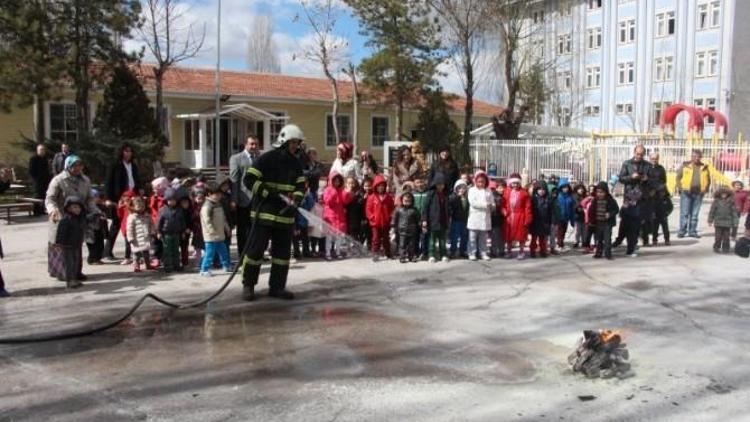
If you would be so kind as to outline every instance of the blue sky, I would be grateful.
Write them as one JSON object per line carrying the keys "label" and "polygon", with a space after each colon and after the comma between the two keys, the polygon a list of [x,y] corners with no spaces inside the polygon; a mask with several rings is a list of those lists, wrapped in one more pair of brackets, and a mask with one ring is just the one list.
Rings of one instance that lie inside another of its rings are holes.
{"label": "blue sky", "polygon": [[[248,68],[246,57],[247,41],[254,17],[258,15],[267,15],[273,19],[275,27],[274,40],[277,46],[283,73],[295,75],[322,76],[319,66],[302,58],[304,47],[311,36],[311,31],[302,18],[295,20],[295,16],[303,14],[298,0],[222,0],[221,65],[223,69],[244,70]],[[205,25],[206,37],[203,49],[198,57],[182,63],[187,66],[214,67],[216,62],[216,30],[217,0],[182,0],[184,8],[184,23],[194,22],[199,28]],[[341,6],[341,12],[334,32],[336,36],[346,39],[348,43],[347,60],[357,64],[372,51],[365,46],[366,39],[360,35],[358,22],[345,7],[342,0],[336,0]],[[457,75],[451,72],[451,66],[445,65],[443,69],[449,75],[440,79],[445,91],[461,94],[461,86]],[[494,101],[494,95],[479,91],[477,98]],[[139,43],[131,40],[126,46],[138,47]]]}

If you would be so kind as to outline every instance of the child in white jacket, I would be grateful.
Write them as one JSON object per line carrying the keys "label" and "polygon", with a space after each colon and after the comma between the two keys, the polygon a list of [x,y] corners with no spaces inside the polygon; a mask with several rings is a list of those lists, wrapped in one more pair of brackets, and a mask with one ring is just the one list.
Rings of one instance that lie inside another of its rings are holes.
{"label": "child in white jacket", "polygon": [[489,181],[486,173],[482,171],[478,171],[474,176],[474,185],[468,191],[469,213],[467,227],[469,231],[469,259],[473,261],[479,257],[486,261],[491,260],[487,252],[487,241],[488,235],[491,229],[491,220],[492,208],[496,205],[491,191],[488,189]]}

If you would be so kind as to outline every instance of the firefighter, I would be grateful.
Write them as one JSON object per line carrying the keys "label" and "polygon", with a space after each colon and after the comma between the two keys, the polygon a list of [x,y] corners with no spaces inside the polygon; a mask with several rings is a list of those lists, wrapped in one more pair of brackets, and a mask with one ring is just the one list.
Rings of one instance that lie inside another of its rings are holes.
{"label": "firefighter", "polygon": [[296,207],[304,197],[305,179],[302,166],[295,155],[300,143],[305,140],[302,130],[296,125],[290,124],[283,127],[276,140],[272,145],[274,149],[261,155],[248,170],[242,182],[252,193],[251,218],[253,222],[252,236],[243,261],[243,291],[242,298],[247,301],[255,300],[254,288],[258,281],[264,252],[271,240],[271,267],[269,283],[269,296],[289,300],[294,298],[294,294],[286,289],[287,276],[289,269],[293,228],[295,221]]}

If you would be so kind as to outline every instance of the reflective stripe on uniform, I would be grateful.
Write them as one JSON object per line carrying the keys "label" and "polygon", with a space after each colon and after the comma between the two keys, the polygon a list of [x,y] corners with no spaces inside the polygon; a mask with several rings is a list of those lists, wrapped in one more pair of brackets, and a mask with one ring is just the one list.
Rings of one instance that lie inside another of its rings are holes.
{"label": "reflective stripe on uniform", "polygon": [[253,167],[249,167],[251,168],[248,168],[247,173],[253,174],[255,176],[259,178],[262,178],[262,172],[261,172],[257,169]]}
{"label": "reflective stripe on uniform", "polygon": [[303,183],[308,179],[305,176],[301,176],[296,179],[295,183]]}
{"label": "reflective stripe on uniform", "polygon": [[293,196],[300,197],[304,197],[304,193],[297,191],[296,190],[293,194]]}
{"label": "reflective stripe on uniform", "polygon": [[271,263],[272,261],[272,265],[287,266],[289,266],[290,262],[290,260],[286,260],[277,258],[272,258]]}
{"label": "reflective stripe on uniform", "polygon": [[245,256],[243,260],[243,268],[245,265],[254,266],[261,266],[263,261],[261,260],[255,260]]}
{"label": "reflective stripe on uniform", "polygon": [[265,182],[265,185],[271,188],[276,190],[285,192],[289,192],[293,191],[296,187],[293,185],[288,184],[284,184],[269,182]]}
{"label": "reflective stripe on uniform", "polygon": [[286,217],[278,216],[268,213],[256,213],[255,211],[251,211],[251,218],[256,218],[263,220],[289,225],[294,224],[296,218],[292,217]]}
{"label": "reflective stripe on uniform", "polygon": [[261,181],[257,181],[253,184],[252,189],[252,193],[255,194],[257,193],[257,191],[261,185],[262,183]]}

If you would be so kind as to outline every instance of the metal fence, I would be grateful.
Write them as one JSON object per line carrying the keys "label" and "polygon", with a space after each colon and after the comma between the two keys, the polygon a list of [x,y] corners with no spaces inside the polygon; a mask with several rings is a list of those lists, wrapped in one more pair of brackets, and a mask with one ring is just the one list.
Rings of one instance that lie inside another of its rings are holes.
{"label": "metal fence", "polygon": [[471,154],[474,167],[492,171],[495,167],[499,178],[514,172],[520,172],[526,181],[545,175],[555,174],[586,183],[594,183],[600,181],[609,181],[618,174],[623,162],[633,156],[634,147],[639,144],[644,144],[649,154],[657,151],[660,155],[660,163],[667,169],[669,190],[674,191],[676,173],[683,162],[689,160],[692,149],[700,149],[703,153],[703,161],[711,166],[712,190],[721,185],[730,185],[733,180],[740,179],[747,184],[750,152],[750,144],[746,142],[716,139],[697,140],[679,139],[662,140],[632,137],[499,140],[477,140],[471,144]]}

